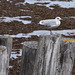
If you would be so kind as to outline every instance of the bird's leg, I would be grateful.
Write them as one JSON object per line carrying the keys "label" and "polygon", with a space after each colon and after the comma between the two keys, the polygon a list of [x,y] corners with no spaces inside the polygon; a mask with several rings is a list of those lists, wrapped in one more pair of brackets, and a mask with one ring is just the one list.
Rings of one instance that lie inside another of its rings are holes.
{"label": "bird's leg", "polygon": [[51,30],[50,31],[50,35],[52,35],[53,34]]}

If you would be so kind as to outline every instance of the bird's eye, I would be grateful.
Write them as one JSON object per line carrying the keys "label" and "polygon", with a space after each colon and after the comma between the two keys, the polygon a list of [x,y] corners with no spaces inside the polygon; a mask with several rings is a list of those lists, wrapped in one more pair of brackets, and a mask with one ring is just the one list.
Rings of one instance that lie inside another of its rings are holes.
{"label": "bird's eye", "polygon": [[57,19],[59,19],[58,17]]}

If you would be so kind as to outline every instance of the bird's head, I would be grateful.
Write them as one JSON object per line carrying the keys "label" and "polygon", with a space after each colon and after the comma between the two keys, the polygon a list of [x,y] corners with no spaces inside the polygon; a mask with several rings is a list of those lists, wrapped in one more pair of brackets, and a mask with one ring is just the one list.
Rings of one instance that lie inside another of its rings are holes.
{"label": "bird's head", "polygon": [[58,17],[57,17],[54,19],[61,21],[59,20],[64,20],[62,18]]}

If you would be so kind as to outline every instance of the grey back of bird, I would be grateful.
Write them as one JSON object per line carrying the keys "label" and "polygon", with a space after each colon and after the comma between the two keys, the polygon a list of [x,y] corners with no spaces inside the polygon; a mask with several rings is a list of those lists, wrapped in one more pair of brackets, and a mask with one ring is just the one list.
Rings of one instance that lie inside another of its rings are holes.
{"label": "grey back of bird", "polygon": [[45,20],[41,20],[40,22],[42,22],[41,25],[51,28],[58,27],[60,25],[60,21],[55,19],[49,19]]}

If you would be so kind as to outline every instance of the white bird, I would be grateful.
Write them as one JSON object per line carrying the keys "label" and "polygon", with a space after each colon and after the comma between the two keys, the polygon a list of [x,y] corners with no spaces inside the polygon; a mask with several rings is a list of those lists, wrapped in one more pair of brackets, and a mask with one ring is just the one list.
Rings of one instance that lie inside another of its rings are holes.
{"label": "white bird", "polygon": [[[62,19],[59,17],[54,18],[56,19],[51,19],[41,20],[38,24],[49,28],[50,29],[55,28],[59,26],[60,26],[61,22]],[[51,30],[50,31],[52,34]]]}

